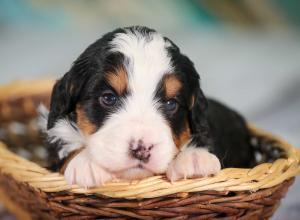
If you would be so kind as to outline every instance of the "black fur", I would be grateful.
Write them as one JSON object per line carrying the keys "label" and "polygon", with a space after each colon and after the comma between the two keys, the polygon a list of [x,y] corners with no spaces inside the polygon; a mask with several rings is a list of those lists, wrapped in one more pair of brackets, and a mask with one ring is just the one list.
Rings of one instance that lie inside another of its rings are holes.
{"label": "black fur", "polygon": [[212,141],[213,139],[214,152],[220,160],[222,167],[247,167],[251,166],[254,162],[254,150],[250,143],[250,133],[242,116],[233,110],[214,100],[208,99],[208,108],[206,116],[211,133]]}
{"label": "black fur", "polygon": [[[163,38],[172,45],[168,50],[173,65],[175,69],[175,73],[183,85],[177,96],[179,104],[178,110],[173,114],[169,114],[162,108],[161,110],[169,122],[174,134],[179,135],[185,128],[185,120],[187,120],[189,125],[192,137],[190,145],[207,148],[219,158],[223,167],[248,167],[254,159],[254,155],[253,150],[250,144],[250,135],[244,119],[234,111],[215,101],[206,99],[200,87],[198,74],[189,58],[182,54],[177,46],[167,38]],[[116,33],[123,33],[125,29],[118,29],[105,35],[86,49],[74,63],[70,70],[55,84],[52,95],[48,125],[48,129],[51,129],[59,119],[67,118],[76,123],[76,113],[75,109],[77,104],[81,105],[92,123],[98,128],[102,126],[106,118],[111,112],[100,107],[98,98],[105,89],[111,89],[104,79],[104,74],[124,62],[124,58],[122,54],[108,52],[110,48],[109,43],[114,37]],[[59,141],[48,145],[50,168],[56,170],[60,168],[64,162],[59,159],[57,154],[63,141]],[[154,30],[143,27],[130,27],[129,30],[137,29],[147,38]],[[160,84],[157,89],[157,98],[162,102],[166,101],[164,93]],[[127,91],[124,96],[130,95],[130,91]],[[121,107],[121,100],[117,107]]]}

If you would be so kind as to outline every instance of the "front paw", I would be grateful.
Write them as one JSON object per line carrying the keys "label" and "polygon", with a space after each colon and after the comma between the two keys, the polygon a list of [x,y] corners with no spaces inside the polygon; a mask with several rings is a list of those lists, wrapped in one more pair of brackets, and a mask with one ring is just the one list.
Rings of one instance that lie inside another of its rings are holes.
{"label": "front paw", "polygon": [[66,180],[68,184],[72,185],[75,184],[82,187],[87,188],[93,187],[97,186],[102,185],[106,182],[110,181],[114,178],[113,175],[108,172],[103,168],[91,160],[91,158],[85,150],[83,150],[72,159],[67,165],[64,174]]}
{"label": "front paw", "polygon": [[170,164],[168,168],[166,173],[167,177],[170,181],[175,181],[180,179],[184,179],[192,177],[203,177],[218,173],[221,169],[221,165],[219,160],[214,154],[210,153],[204,148],[187,147],[184,151],[180,152],[174,160]]}

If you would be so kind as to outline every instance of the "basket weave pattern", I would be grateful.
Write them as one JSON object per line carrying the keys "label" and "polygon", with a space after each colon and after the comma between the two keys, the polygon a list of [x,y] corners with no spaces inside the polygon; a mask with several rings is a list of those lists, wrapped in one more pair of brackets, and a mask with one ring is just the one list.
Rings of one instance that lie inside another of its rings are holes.
{"label": "basket weave pattern", "polygon": [[[114,182],[98,188],[86,189],[68,185],[61,174],[51,172],[37,164],[21,157],[12,152],[11,145],[29,145],[28,143],[40,142],[39,134],[31,123],[31,119],[36,116],[35,109],[39,102],[49,103],[49,95],[53,82],[45,82],[35,83],[44,86],[39,86],[33,91],[28,83],[19,83],[0,88],[0,98],[0,126],[5,134],[4,140],[5,144],[0,142],[0,198],[8,208],[16,212],[16,207],[24,211],[18,211],[17,215],[22,216],[22,219],[78,219],[113,218],[122,219],[126,218],[149,219],[167,218],[176,219],[208,219],[212,218],[223,219],[268,219],[276,209],[280,201],[293,181],[295,176],[300,172],[300,154],[295,148],[282,140],[251,126],[251,130],[254,135],[272,144],[270,150],[280,148],[286,156],[271,163],[263,163],[251,169],[241,169],[233,168],[223,169],[218,175],[211,177],[184,180],[173,183],[168,182],[164,176],[155,176],[143,180],[130,182]],[[11,124],[16,121],[24,123],[27,134],[21,139],[9,129]],[[17,92],[12,88],[18,88]]]}

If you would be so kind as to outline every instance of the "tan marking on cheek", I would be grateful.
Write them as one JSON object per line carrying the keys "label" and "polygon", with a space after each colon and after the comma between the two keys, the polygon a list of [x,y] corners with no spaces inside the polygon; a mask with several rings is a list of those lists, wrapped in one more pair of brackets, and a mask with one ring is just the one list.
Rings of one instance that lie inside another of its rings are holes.
{"label": "tan marking on cheek", "polygon": [[190,138],[191,135],[190,130],[190,129],[187,122],[185,124],[185,129],[181,132],[182,133],[178,136],[173,135],[174,142],[177,148],[177,149],[181,149],[183,145],[187,143]]}
{"label": "tan marking on cheek", "polygon": [[67,166],[72,159],[81,152],[84,148],[82,146],[82,148],[75,150],[69,154],[65,160],[63,165],[60,169],[59,172],[63,174],[64,173]]}
{"label": "tan marking on cheek", "polygon": [[123,68],[125,67],[118,67],[114,72],[110,72],[106,74],[106,78],[108,82],[114,89],[119,95],[122,95],[126,90],[128,86],[128,80],[126,70]]}
{"label": "tan marking on cheek", "polygon": [[176,96],[176,95],[182,86],[182,84],[178,78],[173,74],[166,76],[166,77],[164,81],[164,87],[166,92],[166,96],[169,98]]}
{"label": "tan marking on cheek", "polygon": [[82,107],[79,105],[78,104],[76,108],[77,118],[77,124],[79,128],[83,133],[85,135],[89,135],[95,132],[96,130],[96,129],[95,125],[91,123]]}

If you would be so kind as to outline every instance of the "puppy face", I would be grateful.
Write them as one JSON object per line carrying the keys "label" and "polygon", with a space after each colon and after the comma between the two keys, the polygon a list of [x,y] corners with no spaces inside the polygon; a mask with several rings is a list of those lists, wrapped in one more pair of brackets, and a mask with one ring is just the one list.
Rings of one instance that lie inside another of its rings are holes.
{"label": "puppy face", "polygon": [[[166,172],[168,165],[179,151],[182,146],[188,142],[193,128],[191,124],[190,111],[194,104],[196,94],[199,89],[199,78],[192,64],[171,41],[163,37],[153,30],[145,28],[133,27],[118,30],[108,34],[88,48],[78,59],[69,73],[69,77],[61,80],[55,88],[62,87],[67,92],[63,110],[52,113],[55,103],[51,107],[48,128],[53,129],[57,124],[57,118],[63,118],[67,116],[69,120],[73,120],[84,138],[84,144],[92,160],[109,171],[120,177],[129,179],[145,177]],[[62,147],[63,155],[70,153]],[[61,95],[58,99],[62,99]]]}

